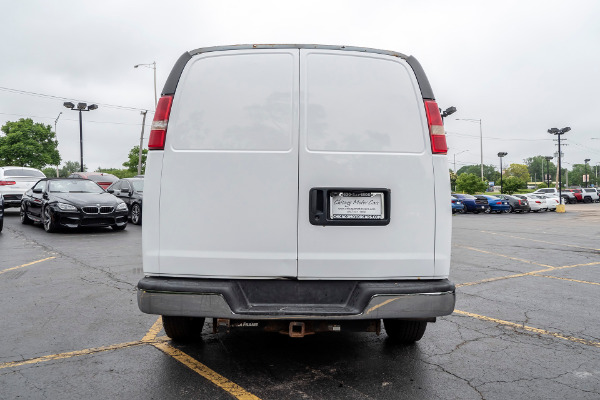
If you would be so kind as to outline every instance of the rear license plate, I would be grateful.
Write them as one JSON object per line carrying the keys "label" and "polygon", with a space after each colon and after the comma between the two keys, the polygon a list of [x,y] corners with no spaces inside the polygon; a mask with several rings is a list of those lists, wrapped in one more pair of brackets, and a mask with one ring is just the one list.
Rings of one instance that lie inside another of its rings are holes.
{"label": "rear license plate", "polygon": [[385,219],[384,192],[330,192],[330,218],[340,220],[356,219],[375,220],[380,220]]}

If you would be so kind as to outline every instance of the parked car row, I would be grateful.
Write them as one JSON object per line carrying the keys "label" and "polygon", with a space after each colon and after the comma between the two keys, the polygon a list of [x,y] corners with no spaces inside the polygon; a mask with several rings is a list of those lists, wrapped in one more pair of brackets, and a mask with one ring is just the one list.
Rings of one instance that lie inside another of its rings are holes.
{"label": "parked car row", "polygon": [[0,232],[3,226],[3,209],[11,207],[19,207],[21,222],[25,224],[40,222],[46,231],[53,232],[62,227],[73,228],[83,226],[109,226],[116,230],[124,230],[130,217],[133,224],[142,224],[142,203],[144,182],[143,175],[132,178],[121,179],[111,174],[95,172],[75,172],[67,178],[48,178],[40,171],[34,168],[5,166],[0,168]]}
{"label": "parked car row", "polygon": [[[475,195],[452,193],[451,197],[452,213],[460,213],[471,212],[476,214],[482,212],[489,213],[516,212],[514,213],[526,212],[555,211],[557,207],[560,203],[558,195],[558,190],[552,188],[540,189],[532,193],[508,195],[502,194],[493,196],[489,195]],[[594,202],[598,202],[600,197],[596,188],[585,188],[583,189],[566,189],[562,196],[565,203],[570,203],[580,201],[587,203]]]}

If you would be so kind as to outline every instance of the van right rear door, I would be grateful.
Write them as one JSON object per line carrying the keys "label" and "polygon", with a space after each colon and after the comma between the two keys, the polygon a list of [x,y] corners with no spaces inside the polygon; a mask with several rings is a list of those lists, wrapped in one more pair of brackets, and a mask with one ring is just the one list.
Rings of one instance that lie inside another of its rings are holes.
{"label": "van right rear door", "polygon": [[[373,53],[316,49],[300,49],[300,131],[299,164],[298,279],[392,279],[430,277],[434,275],[434,255],[436,214],[433,165],[423,101],[413,69],[401,58]],[[349,205],[346,209],[333,203],[366,203],[364,208]],[[363,217],[343,214],[366,212]],[[369,208],[369,202],[377,205]],[[374,223],[374,218],[383,218]]]}

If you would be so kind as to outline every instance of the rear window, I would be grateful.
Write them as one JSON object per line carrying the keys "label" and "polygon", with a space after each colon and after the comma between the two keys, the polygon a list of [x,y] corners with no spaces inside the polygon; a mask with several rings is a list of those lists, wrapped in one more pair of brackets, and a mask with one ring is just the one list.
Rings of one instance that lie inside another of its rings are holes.
{"label": "rear window", "polygon": [[135,190],[139,192],[143,192],[144,186],[144,181],[142,180],[134,180],[132,181],[131,181],[133,185]]}
{"label": "rear window", "polygon": [[222,55],[214,55],[198,58],[189,63],[189,69],[182,76],[174,101],[170,118],[167,139],[173,149],[180,150],[211,150],[274,151],[289,150],[292,146],[294,118],[294,74],[295,66],[293,54],[286,52],[242,54],[232,55],[232,51]]}
{"label": "rear window", "polygon": [[309,149],[315,151],[384,152],[403,152],[416,153],[423,152],[425,148],[422,114],[423,104],[420,92],[415,88],[411,75],[402,61],[382,57],[320,52],[309,54],[306,60],[305,82],[302,86],[306,105],[306,131]]}
{"label": "rear window", "polygon": [[44,178],[45,176],[42,172],[37,170],[21,169],[6,169],[8,170],[4,170],[4,176],[21,177],[35,177]]}
{"label": "rear window", "polygon": [[105,174],[107,175],[90,175],[89,174],[88,179],[93,181],[96,182],[115,182],[119,179],[118,178],[112,175]]}

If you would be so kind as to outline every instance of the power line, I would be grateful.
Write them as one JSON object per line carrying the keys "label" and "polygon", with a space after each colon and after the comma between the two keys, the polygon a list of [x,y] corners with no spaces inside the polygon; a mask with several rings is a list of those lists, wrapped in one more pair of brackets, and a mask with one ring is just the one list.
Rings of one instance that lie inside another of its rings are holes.
{"label": "power line", "polygon": [[[126,123],[120,122],[100,121],[86,121],[86,123],[112,124],[121,125],[141,126],[141,123]],[[5,115],[23,117],[31,118],[48,119],[55,119],[55,117],[50,117],[36,116],[20,114],[6,113],[1,113],[0,111],[0,115]],[[77,122],[79,121],[76,119],[63,118],[62,121],[66,121]],[[150,127],[151,125],[152,124],[147,124],[144,126]]]}
{"label": "power line", "polygon": [[[544,141],[553,140],[551,139],[522,139],[502,138],[490,137],[484,136],[483,139],[490,140],[512,141]],[[480,139],[480,135],[472,135],[464,134],[456,132],[446,131],[447,135],[448,134],[465,137],[471,137],[475,138]]]}
{"label": "power line", "polygon": [[[51,95],[15,89],[4,87],[0,87],[0,91],[3,91],[16,94],[27,95],[37,97],[54,99],[59,100],[74,100],[80,102],[92,103],[100,105],[104,107],[111,108],[126,110],[131,111],[143,111],[147,109],[143,108],[138,108],[116,105],[107,104],[83,100],[79,100],[71,98],[64,97]],[[149,112],[154,113],[154,111],[147,110]]]}

